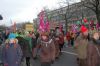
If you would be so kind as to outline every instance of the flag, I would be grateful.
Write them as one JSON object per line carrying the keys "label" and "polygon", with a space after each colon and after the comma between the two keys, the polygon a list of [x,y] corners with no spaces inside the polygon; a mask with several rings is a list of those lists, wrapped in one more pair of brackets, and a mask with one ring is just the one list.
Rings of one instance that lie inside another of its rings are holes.
{"label": "flag", "polygon": [[45,26],[45,29],[48,31],[50,31],[50,25],[48,19]]}
{"label": "flag", "polygon": [[40,31],[44,31],[44,27],[45,29],[44,24],[44,11],[41,11],[39,16],[40,22],[39,29]]}
{"label": "flag", "polygon": [[61,24],[60,25],[60,28],[59,29],[61,33],[63,30],[63,28]]}
{"label": "flag", "polygon": [[92,29],[94,26],[94,22],[95,21],[91,20],[89,25]]}
{"label": "flag", "polygon": [[96,29],[99,29],[100,28],[100,24],[98,22],[96,25]]}
{"label": "flag", "polygon": [[16,32],[16,22],[14,22],[13,27],[14,32]]}
{"label": "flag", "polygon": [[36,34],[37,30],[36,25],[34,23],[33,28],[33,29]]}
{"label": "flag", "polygon": [[77,29],[79,27],[77,25],[73,24],[72,27],[72,29]]}
{"label": "flag", "polygon": [[71,28],[72,30],[72,32],[76,33],[78,28],[78,26],[74,24],[73,24]]}

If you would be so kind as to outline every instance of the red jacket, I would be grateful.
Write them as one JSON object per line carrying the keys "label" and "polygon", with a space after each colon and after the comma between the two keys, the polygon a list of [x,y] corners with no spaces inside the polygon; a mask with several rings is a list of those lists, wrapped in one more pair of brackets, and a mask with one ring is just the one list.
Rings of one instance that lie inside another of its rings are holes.
{"label": "red jacket", "polygon": [[69,41],[71,37],[69,32],[68,34],[67,32],[66,37],[66,39]]}
{"label": "red jacket", "polygon": [[64,36],[60,36],[62,37],[59,37],[59,44],[63,44],[64,42]]}

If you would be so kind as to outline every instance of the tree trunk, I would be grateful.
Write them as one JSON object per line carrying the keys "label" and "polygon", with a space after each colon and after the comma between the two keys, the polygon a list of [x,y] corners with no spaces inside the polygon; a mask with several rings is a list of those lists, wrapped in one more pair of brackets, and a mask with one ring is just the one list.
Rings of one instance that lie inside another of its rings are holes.
{"label": "tree trunk", "polygon": [[66,33],[68,30],[68,22],[66,14],[65,15],[65,23]]}
{"label": "tree trunk", "polygon": [[97,20],[100,25],[100,14],[96,14]]}

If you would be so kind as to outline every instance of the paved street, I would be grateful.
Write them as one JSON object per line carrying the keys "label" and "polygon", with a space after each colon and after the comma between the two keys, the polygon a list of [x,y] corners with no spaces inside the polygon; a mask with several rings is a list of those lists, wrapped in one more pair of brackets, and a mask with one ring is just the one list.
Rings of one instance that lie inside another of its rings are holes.
{"label": "paved street", "polygon": [[[62,52],[63,52],[63,53],[59,59],[57,60],[56,60],[54,64],[51,65],[54,66],[78,66],[76,60],[76,55],[73,49],[71,48],[67,48],[69,47],[65,48],[64,48]],[[31,60],[31,66],[40,66],[40,64],[39,60]],[[25,66],[25,64],[23,65]]]}

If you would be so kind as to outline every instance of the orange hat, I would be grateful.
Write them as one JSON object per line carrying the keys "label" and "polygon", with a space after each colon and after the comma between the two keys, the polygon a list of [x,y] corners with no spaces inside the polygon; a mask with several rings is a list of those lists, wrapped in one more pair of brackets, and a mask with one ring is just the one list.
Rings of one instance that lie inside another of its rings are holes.
{"label": "orange hat", "polygon": [[81,26],[81,31],[82,33],[88,31],[88,30],[85,26]]}

